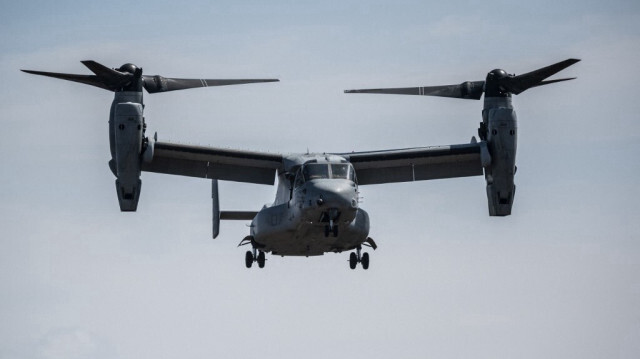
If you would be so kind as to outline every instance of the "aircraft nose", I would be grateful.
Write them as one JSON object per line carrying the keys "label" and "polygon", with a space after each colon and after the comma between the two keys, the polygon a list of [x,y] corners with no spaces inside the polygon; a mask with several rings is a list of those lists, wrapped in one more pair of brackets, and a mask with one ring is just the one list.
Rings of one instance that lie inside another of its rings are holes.
{"label": "aircraft nose", "polygon": [[319,180],[315,181],[310,189],[309,194],[312,200],[315,199],[315,203],[320,207],[348,209],[356,209],[358,205],[357,200],[357,194],[356,187],[349,181],[345,181],[333,179],[331,180]]}

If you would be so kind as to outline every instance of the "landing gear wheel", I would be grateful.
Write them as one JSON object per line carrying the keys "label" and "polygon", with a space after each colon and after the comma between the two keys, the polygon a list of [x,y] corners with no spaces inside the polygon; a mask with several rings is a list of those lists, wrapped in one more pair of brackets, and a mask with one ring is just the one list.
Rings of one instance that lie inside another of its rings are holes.
{"label": "landing gear wheel", "polygon": [[261,251],[260,251],[257,257],[257,261],[259,268],[264,268],[265,264],[265,253]]}
{"label": "landing gear wheel", "polygon": [[350,254],[349,263],[350,267],[352,270],[356,268],[358,261],[358,259],[356,253],[352,252]]}
{"label": "landing gear wheel", "polygon": [[351,252],[350,254],[349,261],[350,267],[351,269],[355,269],[358,263],[361,263],[364,270],[368,270],[370,262],[369,255],[368,253],[362,253],[362,248],[359,244],[356,248],[356,252]]}
{"label": "landing gear wheel", "polygon": [[365,252],[362,256],[361,261],[362,266],[364,270],[367,270],[369,267],[369,257],[368,253]]}
{"label": "landing gear wheel", "polygon": [[245,257],[245,263],[247,268],[251,268],[254,260],[254,257],[251,251],[247,251]]}

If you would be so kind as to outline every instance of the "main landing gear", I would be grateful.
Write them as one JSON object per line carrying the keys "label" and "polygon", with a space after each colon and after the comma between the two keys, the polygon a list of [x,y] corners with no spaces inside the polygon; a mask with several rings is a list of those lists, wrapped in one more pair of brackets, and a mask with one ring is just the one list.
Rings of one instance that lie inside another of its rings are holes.
{"label": "main landing gear", "polygon": [[259,268],[264,268],[266,260],[265,256],[265,252],[257,250],[256,246],[258,245],[251,236],[247,236],[240,242],[238,246],[250,244],[252,245],[252,250],[246,252],[245,259],[245,264],[247,268],[251,268],[254,262],[258,263]]}
{"label": "main landing gear", "polygon": [[361,246],[356,247],[356,252],[351,252],[350,255],[349,260],[349,264],[351,269],[355,269],[358,263],[362,264],[363,269],[367,270],[369,267],[369,254],[365,252],[361,254]]}
{"label": "main landing gear", "polygon": [[[266,260],[264,251],[259,251],[255,248],[254,247],[252,251],[247,251],[245,257],[245,264],[247,268],[251,268],[253,263],[257,261],[259,269],[260,268],[264,268]],[[257,256],[256,254],[257,251]]]}

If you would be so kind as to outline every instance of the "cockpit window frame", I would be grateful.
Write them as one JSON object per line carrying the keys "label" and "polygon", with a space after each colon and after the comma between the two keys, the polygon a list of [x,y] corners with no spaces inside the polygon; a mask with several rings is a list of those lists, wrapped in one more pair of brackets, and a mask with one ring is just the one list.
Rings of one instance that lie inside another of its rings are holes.
{"label": "cockpit window frame", "polygon": [[294,184],[293,188],[298,188],[304,184],[305,182],[304,178],[302,174],[302,166],[300,166],[296,172],[295,181],[294,179]]}

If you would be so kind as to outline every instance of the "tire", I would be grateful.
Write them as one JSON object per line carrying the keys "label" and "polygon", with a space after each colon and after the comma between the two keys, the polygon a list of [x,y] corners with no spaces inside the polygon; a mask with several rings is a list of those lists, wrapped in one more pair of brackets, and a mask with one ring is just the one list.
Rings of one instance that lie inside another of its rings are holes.
{"label": "tire", "polygon": [[257,257],[257,261],[259,268],[264,268],[265,264],[265,253],[261,251],[260,251]]}
{"label": "tire", "polygon": [[253,255],[251,251],[247,251],[245,257],[245,264],[247,268],[251,268],[253,263]]}
{"label": "tire", "polygon": [[365,252],[362,256],[361,261],[363,269],[367,270],[369,267],[369,257],[368,253]]}
{"label": "tire", "polygon": [[352,252],[351,251],[349,259],[349,263],[350,267],[352,270],[356,268],[357,264],[357,257],[356,253]]}

